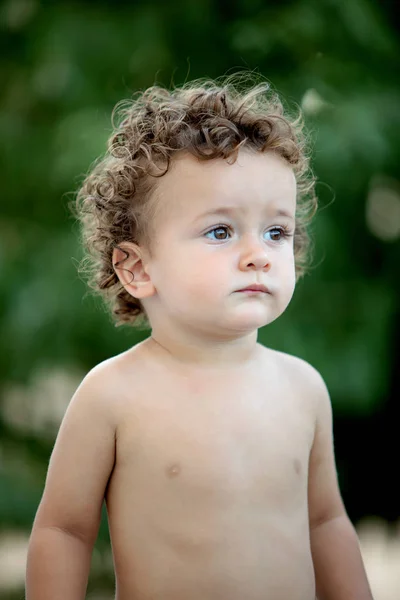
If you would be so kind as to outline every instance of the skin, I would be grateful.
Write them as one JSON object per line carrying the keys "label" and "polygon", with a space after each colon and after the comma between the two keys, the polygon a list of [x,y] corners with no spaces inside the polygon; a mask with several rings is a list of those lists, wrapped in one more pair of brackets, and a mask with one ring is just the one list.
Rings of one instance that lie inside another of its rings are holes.
{"label": "skin", "polygon": [[[320,600],[372,600],[355,533],[346,514],[338,487],[333,449],[331,404],[324,382],[315,369],[302,360],[258,345],[257,330],[280,316],[289,304],[295,285],[293,238],[296,202],[296,182],[291,168],[275,154],[257,154],[242,150],[234,165],[221,160],[203,162],[182,154],[160,182],[156,192],[155,242],[151,250],[128,242],[122,245],[129,257],[117,274],[128,292],[143,302],[152,324],[152,336],[126,352],[99,365],[87,375],[72,400],[63,421],[50,462],[44,494],[33,527],[28,556],[27,600],[79,600],[84,598],[92,548],[97,535],[102,502],[106,500],[115,566],[117,600],[314,600],[316,592]],[[255,283],[265,284],[269,292],[249,293],[237,291]],[[219,207],[230,212],[200,216]],[[124,257],[123,251],[115,249],[114,264]]]}

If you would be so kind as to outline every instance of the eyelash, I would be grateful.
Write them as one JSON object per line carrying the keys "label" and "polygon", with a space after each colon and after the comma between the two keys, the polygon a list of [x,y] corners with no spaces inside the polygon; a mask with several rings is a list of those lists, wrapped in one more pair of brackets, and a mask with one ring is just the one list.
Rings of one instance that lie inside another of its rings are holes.
{"label": "eyelash", "polygon": [[[276,241],[279,243],[282,239],[283,238],[288,238],[293,237],[293,234],[290,229],[286,226],[281,226],[277,227],[273,227],[267,231],[270,231],[268,232],[275,231],[279,231],[282,236],[281,240]],[[224,229],[230,232],[232,232],[232,228],[231,227],[226,225],[221,224],[214,227],[205,233],[204,236],[208,236],[207,235],[220,229]],[[226,241],[226,239],[219,240],[217,239],[214,241]]]}

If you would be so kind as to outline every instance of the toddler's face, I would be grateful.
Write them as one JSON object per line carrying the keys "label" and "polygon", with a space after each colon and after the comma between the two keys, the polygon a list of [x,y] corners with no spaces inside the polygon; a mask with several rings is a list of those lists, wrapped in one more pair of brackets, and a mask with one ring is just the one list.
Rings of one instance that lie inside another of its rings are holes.
{"label": "toddler's face", "polygon": [[[166,317],[205,331],[222,334],[246,333],[272,322],[285,310],[293,294],[295,283],[295,272],[293,246],[296,202],[296,182],[292,169],[279,157],[272,153],[264,154],[241,150],[235,164],[229,164],[222,159],[201,162],[190,155],[182,155],[174,159],[170,171],[162,177],[156,194],[158,207],[154,223],[153,255],[147,267],[156,291],[150,300],[148,308],[150,318],[156,314],[158,321],[163,313]],[[239,291],[255,284],[266,286],[267,292]]]}

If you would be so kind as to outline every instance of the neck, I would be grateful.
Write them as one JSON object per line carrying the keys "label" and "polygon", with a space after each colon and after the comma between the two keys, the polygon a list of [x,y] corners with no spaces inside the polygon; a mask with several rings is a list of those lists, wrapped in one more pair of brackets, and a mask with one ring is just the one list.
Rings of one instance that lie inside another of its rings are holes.
{"label": "neck", "polygon": [[175,328],[173,332],[153,328],[149,342],[153,347],[154,351],[161,353],[166,357],[178,364],[196,368],[223,369],[235,368],[247,365],[255,359],[258,353],[257,338],[258,330],[238,336],[227,338],[211,338],[207,336],[203,336],[186,331],[182,332]]}

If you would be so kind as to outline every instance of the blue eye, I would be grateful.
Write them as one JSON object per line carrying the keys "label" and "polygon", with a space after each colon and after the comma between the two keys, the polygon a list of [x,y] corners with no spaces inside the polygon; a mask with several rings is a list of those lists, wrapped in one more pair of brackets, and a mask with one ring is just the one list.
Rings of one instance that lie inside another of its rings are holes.
{"label": "blue eye", "polygon": [[213,235],[215,236],[208,239],[213,239],[218,241],[224,241],[228,239],[229,229],[227,226],[218,226],[211,230],[206,233],[205,236],[209,236],[211,234],[215,234]]}
{"label": "blue eye", "polygon": [[[226,241],[232,237],[232,231],[230,227],[225,225],[218,225],[204,234],[204,236],[215,241]],[[270,238],[264,237],[265,241],[268,241],[276,243],[282,242],[286,238],[292,237],[293,234],[289,232],[286,228],[282,227],[274,227],[266,231],[264,235],[268,235]]]}
{"label": "blue eye", "polygon": [[283,238],[291,237],[290,236],[291,234],[283,228],[279,227],[274,227],[266,232],[266,234],[270,234],[270,241],[275,242],[279,242],[283,240]]}

